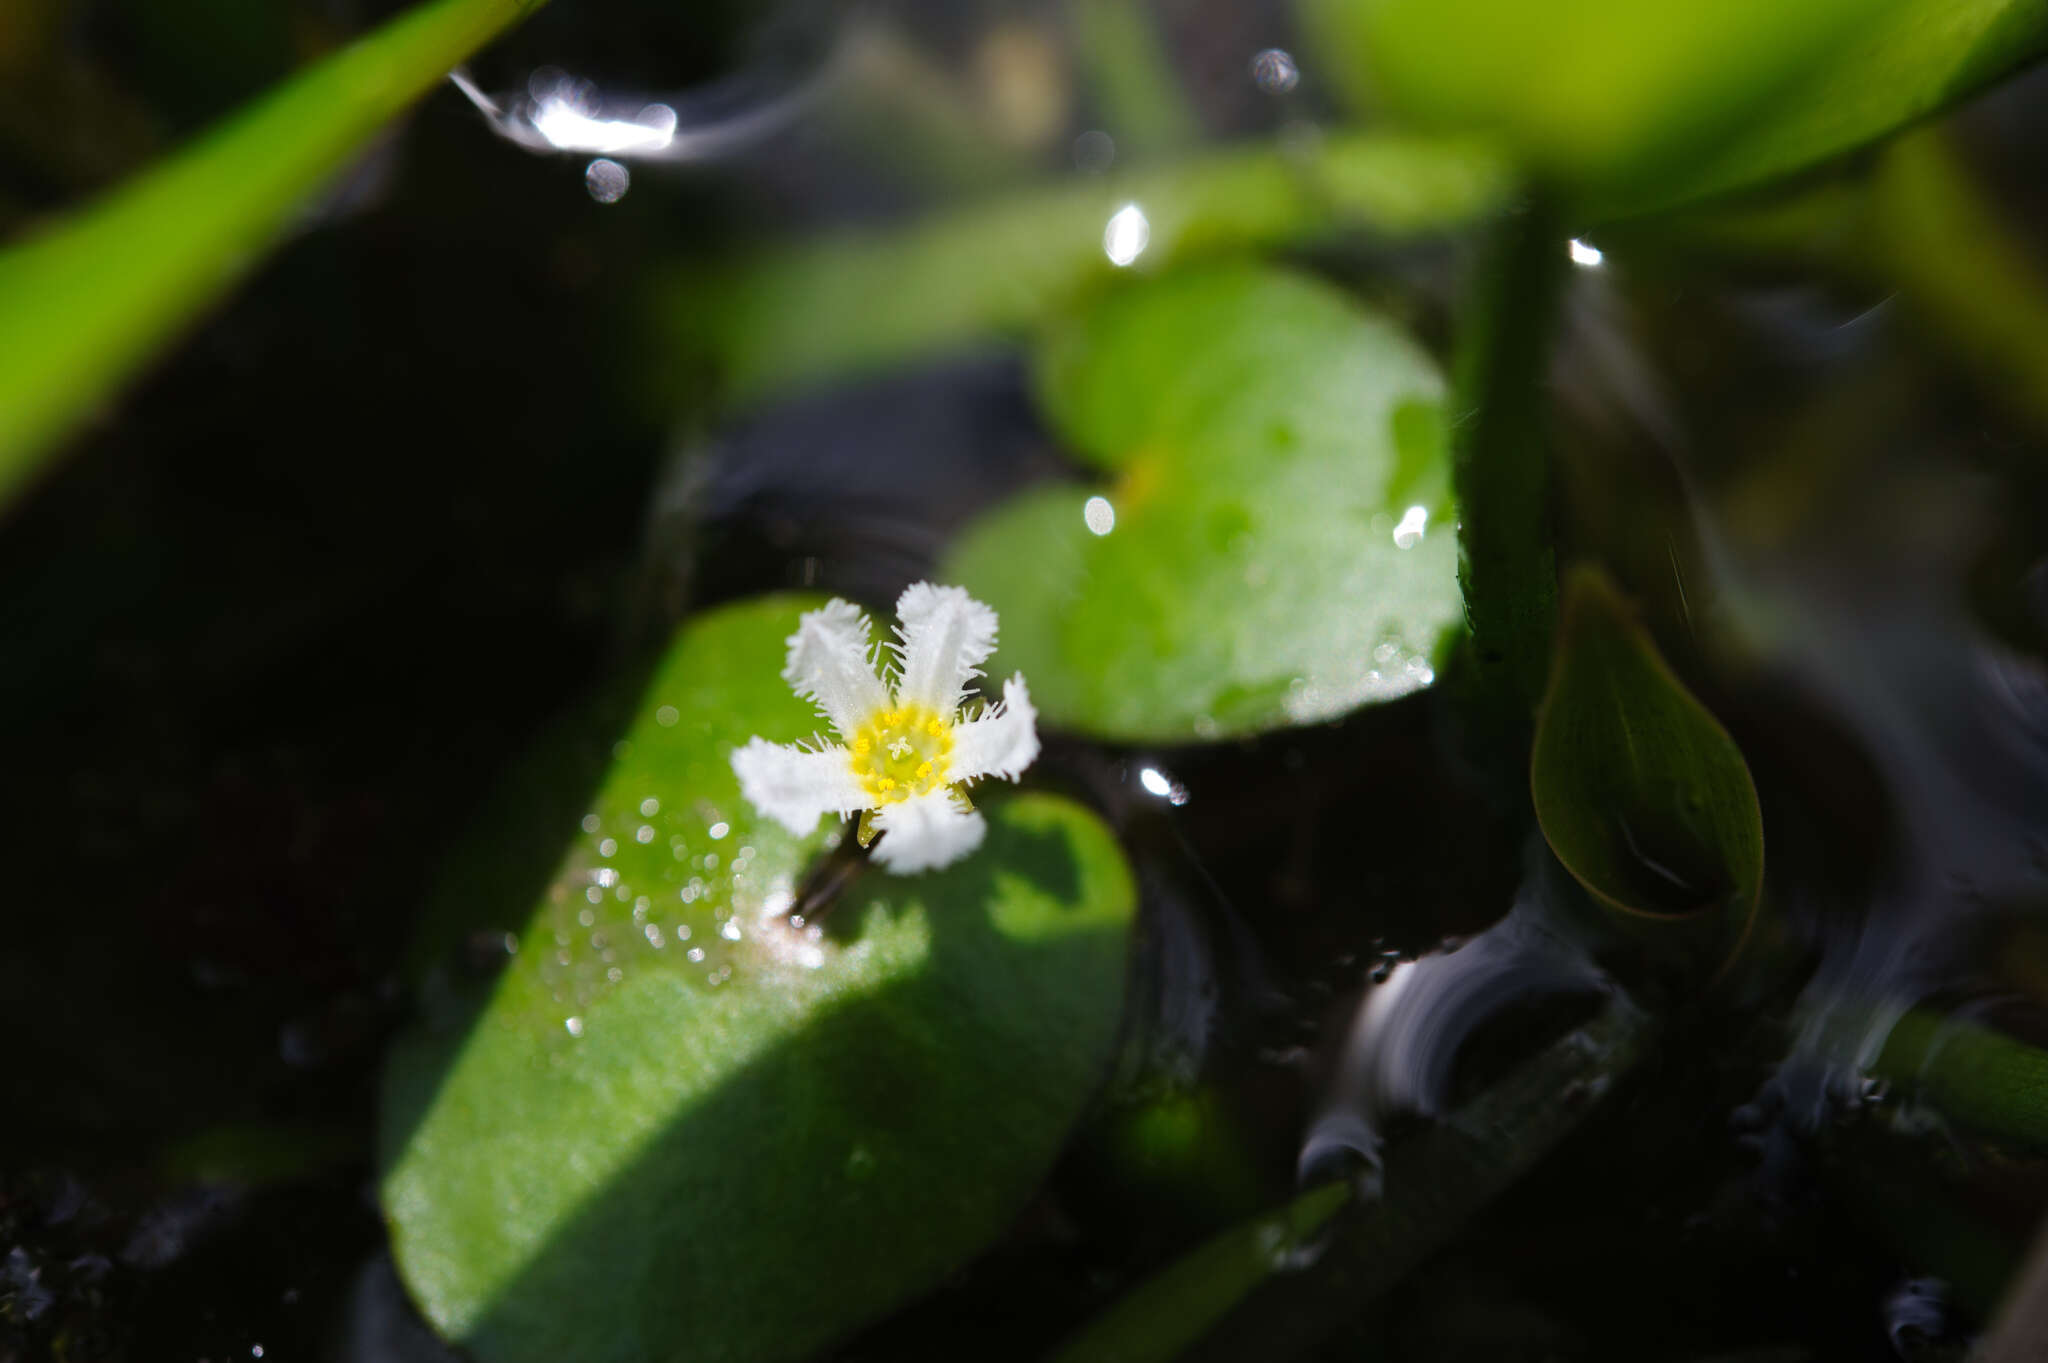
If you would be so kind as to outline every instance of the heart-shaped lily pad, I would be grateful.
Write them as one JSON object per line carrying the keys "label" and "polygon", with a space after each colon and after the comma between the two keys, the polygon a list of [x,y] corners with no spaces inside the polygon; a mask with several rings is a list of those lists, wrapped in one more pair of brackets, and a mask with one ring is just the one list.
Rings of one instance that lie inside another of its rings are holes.
{"label": "heart-shaped lily pad", "polygon": [[413,1296],[441,1332],[489,1362],[800,1359],[930,1287],[1006,1227],[1035,1188],[1099,1079],[1118,1022],[1134,900],[1133,881],[1108,830],[1074,803],[1028,792],[988,805],[989,835],[979,852],[940,873],[900,880],[868,868],[843,891],[826,930],[793,926],[785,915],[807,864],[835,833],[793,838],[740,800],[728,755],[755,732],[782,742],[810,734],[818,721],[780,680],[784,643],[807,602],[783,597],[726,607],[688,624],[661,663],[565,858],[488,1001],[464,1028],[419,1033],[400,1044],[387,1075],[382,1192],[396,1257]]}
{"label": "heart-shaped lily pad", "polygon": [[1670,671],[1652,639],[1603,572],[1582,565],[1568,578],[1550,687],[1539,709],[1531,760],[1531,795],[1542,831],[1560,861],[1597,899],[1648,926],[1689,954],[1725,961],[1740,943],[1761,899],[1764,856],[1761,810],[1749,766],[1725,729]]}
{"label": "heart-shaped lily pad", "polygon": [[1235,264],[1178,274],[1113,295],[1045,345],[1038,368],[1044,409],[1071,448],[1112,476],[1106,484],[1041,487],[973,526],[951,552],[945,574],[998,608],[1004,639],[990,675],[1022,668],[1042,714],[1059,725],[1121,740],[1184,741],[1316,722],[1429,685],[1441,650],[1461,621],[1441,376],[1429,357],[1397,328],[1318,279],[1278,269]]}

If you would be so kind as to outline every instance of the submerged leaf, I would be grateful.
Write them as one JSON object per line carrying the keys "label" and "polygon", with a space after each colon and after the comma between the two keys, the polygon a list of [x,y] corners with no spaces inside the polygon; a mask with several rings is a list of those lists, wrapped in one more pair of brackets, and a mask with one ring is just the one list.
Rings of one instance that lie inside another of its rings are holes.
{"label": "submerged leaf", "polygon": [[951,553],[944,573],[998,608],[1005,632],[990,675],[1022,668],[1047,721],[1121,740],[1181,741],[1312,723],[1428,686],[1441,650],[1461,622],[1441,376],[1425,353],[1391,324],[1319,281],[1279,269],[1230,264],[1182,274],[1113,296],[1047,344],[1040,358],[1041,390],[1048,415],[1074,451],[1114,476],[1106,486],[1051,486],[1023,496],[972,528]]}
{"label": "submerged leaf", "polygon": [[828,932],[786,918],[806,865],[829,835],[792,836],[745,805],[727,763],[734,744],[755,732],[796,739],[817,720],[779,681],[784,641],[809,600],[772,599],[723,608],[688,625],[659,667],[556,879],[520,935],[518,950],[468,1030],[423,1031],[400,1045],[386,1079],[383,1194],[397,1260],[415,1298],[438,1328],[485,1360],[800,1359],[930,1287],[1009,1224],[1044,1174],[1105,1065],[1119,1013],[1135,891],[1114,841],[1098,821],[1068,801],[1028,793],[988,805],[989,837],[979,853],[940,873],[898,880],[869,867],[843,889]]}
{"label": "submerged leaf", "polygon": [[1710,932],[1714,952],[1732,954],[1760,901],[1764,860],[1761,812],[1749,768],[1724,728],[1670,671],[1649,635],[1602,571],[1582,565],[1568,580],[1550,686],[1539,710],[1530,771],[1532,798],[1542,831],[1561,863],[1599,900],[1627,914],[1654,919],[1685,919]]}

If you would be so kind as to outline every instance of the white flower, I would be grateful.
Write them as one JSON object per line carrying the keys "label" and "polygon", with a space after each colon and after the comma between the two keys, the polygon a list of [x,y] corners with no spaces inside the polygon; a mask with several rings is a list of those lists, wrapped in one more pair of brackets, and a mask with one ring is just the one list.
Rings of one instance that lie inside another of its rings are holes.
{"label": "white flower", "polygon": [[987,828],[964,794],[967,783],[990,775],[1015,780],[1039,753],[1034,711],[1021,673],[1005,682],[1000,704],[963,711],[967,685],[995,648],[997,614],[962,589],[919,582],[906,589],[897,604],[899,642],[885,646],[895,666],[876,671],[885,652],[870,646],[870,623],[856,606],[839,598],[801,617],[782,676],[829,721],[844,742],[807,747],[774,743],[757,736],[731,756],[745,799],[796,834],[809,833],[823,813],[861,814],[857,837],[864,848],[884,834],[873,856],[890,871],[907,874],[945,866],[975,850]]}

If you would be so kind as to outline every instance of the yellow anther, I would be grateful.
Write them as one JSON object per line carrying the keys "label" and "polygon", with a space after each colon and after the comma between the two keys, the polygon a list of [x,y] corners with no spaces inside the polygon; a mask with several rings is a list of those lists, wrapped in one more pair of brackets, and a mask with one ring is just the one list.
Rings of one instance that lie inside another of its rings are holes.
{"label": "yellow anther", "polygon": [[946,726],[938,719],[934,718],[927,723],[926,730],[933,737],[943,737],[946,732]]}
{"label": "yellow anther", "polygon": [[933,768],[933,764],[929,761],[925,761],[917,768],[916,777],[920,780],[927,778],[931,775]]}
{"label": "yellow anther", "polygon": [[896,783],[893,779],[886,777],[881,777],[878,783],[880,790],[887,793],[895,788]]}

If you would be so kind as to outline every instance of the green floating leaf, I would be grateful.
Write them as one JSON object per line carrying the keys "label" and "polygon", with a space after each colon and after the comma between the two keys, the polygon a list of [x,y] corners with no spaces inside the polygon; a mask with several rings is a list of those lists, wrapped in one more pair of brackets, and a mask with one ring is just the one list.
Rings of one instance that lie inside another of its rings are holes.
{"label": "green floating leaf", "polygon": [[1612,583],[1598,569],[1580,566],[1566,584],[1557,651],[1549,688],[1539,709],[1530,772],[1533,803],[1542,831],[1559,860],[1595,897],[1612,907],[1643,919],[1687,920],[1712,938],[1698,947],[1732,956],[1761,899],[1764,858],[1760,805],[1747,764],[1726,731],[1673,674]]}
{"label": "green floating leaf", "polygon": [[182,152],[67,221],[0,253],[0,504],[4,502],[49,451],[176,331],[252,265],[314,190],[376,131],[456,64],[543,0],[433,0],[295,77]]}
{"label": "green floating leaf", "polygon": [[1357,231],[1400,239],[1463,226],[1497,211],[1513,189],[1500,157],[1471,140],[1350,133],[1299,146],[1258,146],[1217,151],[1149,174],[1031,191],[889,232],[844,233],[677,272],[655,296],[661,392],[669,392],[677,365],[701,359],[713,366],[727,399],[744,404],[792,385],[885,366],[966,343],[1014,336],[1117,280],[1124,270],[1107,253],[1111,220],[1130,210],[1116,244],[1127,268],[1146,274],[1218,254]]}
{"label": "green floating leaf", "polygon": [[1688,158],[1718,146],[1859,27],[1884,18],[1898,0],[1684,0],[1656,5],[1624,0],[1569,0],[1541,5],[1520,0],[1309,0],[1306,17],[1319,49],[1359,100],[1378,104],[1417,127],[1483,132],[1497,137],[1531,168],[1574,185],[1644,186],[1687,173]]}
{"label": "green floating leaf", "polygon": [[1073,803],[1028,792],[988,805],[989,835],[980,852],[939,874],[899,880],[868,869],[843,892],[829,931],[793,927],[784,916],[805,866],[831,835],[794,838],[744,805],[727,763],[732,747],[756,732],[782,741],[812,732],[817,720],[779,681],[784,642],[806,601],[780,598],[723,608],[688,625],[661,664],[556,880],[535,911],[489,1001],[468,1028],[414,1036],[397,1050],[387,1076],[382,1193],[399,1266],[417,1302],[442,1332],[490,1362],[801,1359],[926,1289],[1003,1230],[1030,1196],[1100,1077],[1118,1023],[1135,890],[1111,834]]}
{"label": "green floating leaf", "polygon": [[997,607],[1003,623],[1002,647],[990,675],[1022,668],[1041,712],[1055,724],[1121,740],[1186,741],[1316,722],[1429,685],[1441,650],[1461,621],[1441,377],[1428,356],[1394,326],[1318,280],[1275,269],[1229,264],[1189,272],[1113,295],[1046,346],[1039,365],[1044,407],[1071,448],[1115,477],[1106,485],[1039,488],[971,528],[951,553],[945,573]]}

